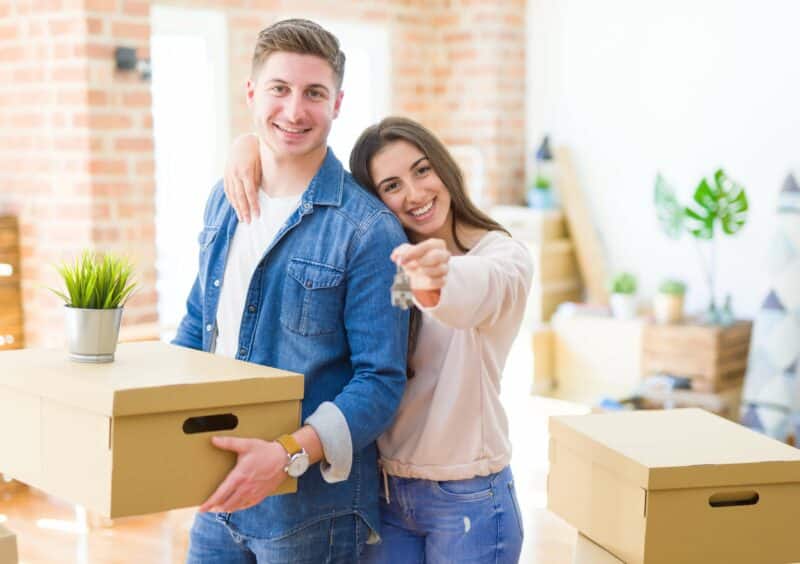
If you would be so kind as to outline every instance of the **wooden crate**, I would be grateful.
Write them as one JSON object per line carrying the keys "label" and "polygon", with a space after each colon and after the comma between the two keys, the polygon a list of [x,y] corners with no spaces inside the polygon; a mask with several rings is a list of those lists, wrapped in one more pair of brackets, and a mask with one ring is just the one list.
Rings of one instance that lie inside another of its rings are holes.
{"label": "wooden crate", "polygon": [[24,347],[23,336],[24,335],[22,309],[19,267],[19,240],[17,223],[14,217],[6,216],[0,216],[0,351],[20,348]]}
{"label": "wooden crate", "polygon": [[717,391],[741,385],[746,372],[752,326],[752,321],[740,320],[727,327],[686,324],[670,325],[648,324],[644,332],[642,368],[644,374],[666,373],[677,376],[692,378],[692,389],[700,391]]}

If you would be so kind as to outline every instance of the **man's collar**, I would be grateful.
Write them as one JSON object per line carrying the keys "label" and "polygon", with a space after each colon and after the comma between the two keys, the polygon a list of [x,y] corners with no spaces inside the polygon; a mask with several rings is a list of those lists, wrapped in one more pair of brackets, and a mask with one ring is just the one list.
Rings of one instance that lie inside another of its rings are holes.
{"label": "man's collar", "polygon": [[331,148],[328,148],[325,159],[303,195],[302,202],[314,205],[321,205],[340,206],[342,201],[344,186],[345,172],[343,167],[340,162],[334,154]]}

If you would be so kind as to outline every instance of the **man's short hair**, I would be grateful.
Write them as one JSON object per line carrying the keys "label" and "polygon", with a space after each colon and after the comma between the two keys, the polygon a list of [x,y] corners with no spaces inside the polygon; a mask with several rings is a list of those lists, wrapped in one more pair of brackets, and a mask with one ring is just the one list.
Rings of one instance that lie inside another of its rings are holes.
{"label": "man's short hair", "polygon": [[259,33],[252,60],[251,71],[251,78],[255,78],[261,67],[270,55],[276,52],[286,52],[317,56],[328,62],[333,71],[337,89],[341,88],[344,74],[345,62],[345,54],[341,51],[338,39],[331,33],[313,21],[302,19],[287,19],[275,23],[264,29]]}

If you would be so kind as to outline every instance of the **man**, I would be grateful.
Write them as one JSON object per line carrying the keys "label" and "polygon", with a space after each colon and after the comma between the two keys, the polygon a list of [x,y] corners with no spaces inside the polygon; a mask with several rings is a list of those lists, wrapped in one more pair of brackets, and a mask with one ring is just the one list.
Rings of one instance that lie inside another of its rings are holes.
{"label": "man", "polygon": [[[237,465],[201,507],[190,534],[189,563],[239,562],[354,562],[378,522],[378,481],[376,439],[391,420],[402,395],[406,376],[407,316],[391,306],[389,292],[394,273],[389,253],[406,239],[396,218],[352,179],[326,145],[327,136],[341,106],[344,57],[334,36],[308,20],[285,20],[260,32],[247,87],[247,99],[258,135],[264,182],[258,196],[262,214],[250,224],[239,223],[218,182],[208,201],[200,244],[200,269],[174,343],[301,373],[305,375],[305,395],[302,407],[303,427],[275,441],[214,437],[215,446],[238,453]],[[297,494],[268,497],[289,475],[299,478]]]}

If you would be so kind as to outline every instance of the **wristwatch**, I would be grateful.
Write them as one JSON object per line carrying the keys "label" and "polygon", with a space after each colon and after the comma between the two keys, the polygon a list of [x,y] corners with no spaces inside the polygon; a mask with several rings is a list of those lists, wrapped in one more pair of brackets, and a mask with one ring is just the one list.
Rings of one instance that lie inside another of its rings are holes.
{"label": "wristwatch", "polygon": [[277,438],[276,441],[286,450],[288,457],[288,463],[283,469],[290,477],[297,478],[305,473],[309,466],[309,458],[307,453],[299,444],[292,435],[286,434]]}

